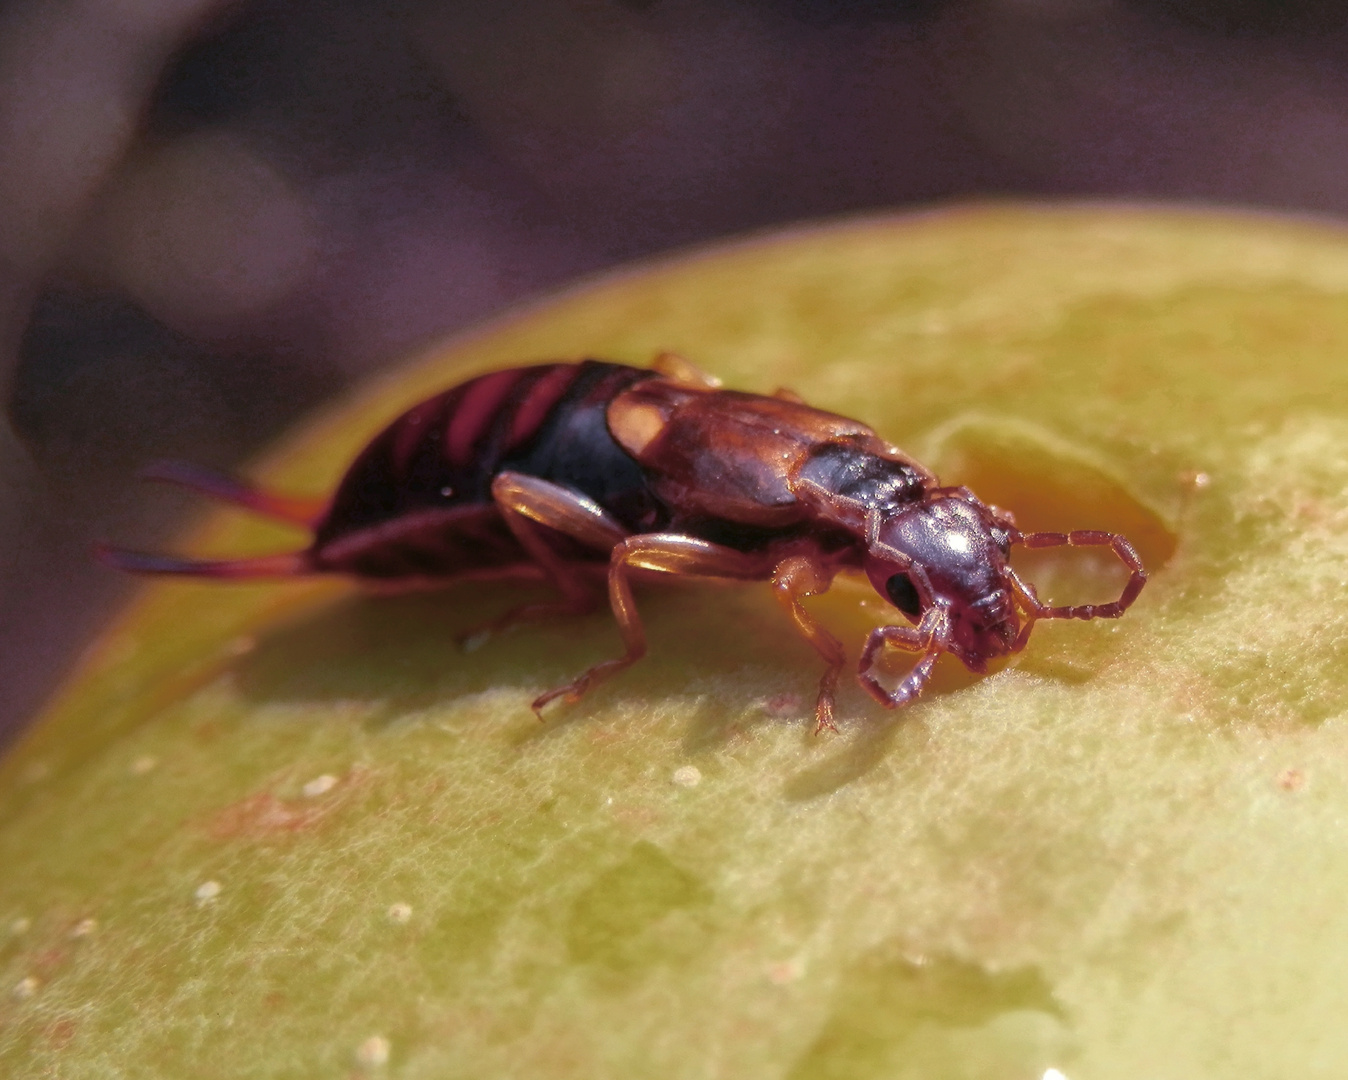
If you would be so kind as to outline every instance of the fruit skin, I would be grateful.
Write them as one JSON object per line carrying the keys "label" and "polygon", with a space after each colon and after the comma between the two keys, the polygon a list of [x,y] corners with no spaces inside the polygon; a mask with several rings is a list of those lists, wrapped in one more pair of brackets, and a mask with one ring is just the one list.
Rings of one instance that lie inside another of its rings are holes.
{"label": "fruit skin", "polygon": [[[1070,524],[1129,532],[1156,573],[1138,605],[1119,624],[1043,626],[1017,666],[977,683],[945,670],[931,700],[894,718],[851,689],[839,699],[840,736],[811,736],[812,659],[761,588],[688,587],[644,593],[652,655],[579,706],[539,726],[527,709],[531,696],[617,647],[607,617],[517,631],[464,656],[454,634],[522,597],[506,587],[387,598],[360,597],[340,583],[151,586],[107,633],[0,772],[0,1071],[13,1076],[466,1076],[1041,1077],[1334,1076],[1348,1043],[1340,1017],[1348,936],[1348,663],[1348,541],[1348,237],[1322,224],[1161,210],[987,206],[781,232],[599,280],[436,352],[319,418],[257,471],[273,485],[326,491],[354,451],[404,405],[486,367],[591,354],[642,363],[658,348],[678,349],[733,385],[770,392],[778,384],[864,422],[1038,529]],[[222,514],[183,545],[194,552],[272,550],[293,539],[276,529]],[[853,648],[881,615],[843,588],[816,605]],[[1034,571],[1051,594],[1111,585],[1062,559]]]}

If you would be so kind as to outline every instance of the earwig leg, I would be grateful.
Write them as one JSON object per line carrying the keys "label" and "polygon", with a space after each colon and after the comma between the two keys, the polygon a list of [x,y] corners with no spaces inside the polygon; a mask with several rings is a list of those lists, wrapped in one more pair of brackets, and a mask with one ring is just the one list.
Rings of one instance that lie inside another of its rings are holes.
{"label": "earwig leg", "polygon": [[[946,650],[949,631],[948,618],[940,608],[932,607],[928,611],[917,628],[886,626],[877,628],[870,635],[859,660],[858,677],[861,684],[875,699],[888,708],[902,707],[917,699],[925,688],[939,656]],[[878,653],[888,644],[906,651],[924,653],[917,663],[892,692],[885,689],[871,673]]]}
{"label": "earwig leg", "polygon": [[1022,651],[1027,643],[1036,621],[1045,607],[1039,599],[1032,585],[1024,582],[1009,564],[1005,569],[1006,576],[1012,586],[1012,591],[1019,600],[1022,611],[1026,616],[1025,620],[1008,651],[1013,655]]}
{"label": "earwig leg", "polygon": [[138,574],[159,575],[174,575],[229,579],[258,579],[300,576],[312,571],[306,551],[228,560],[196,560],[139,552],[100,544],[95,546],[94,555],[100,562],[117,569]]}
{"label": "earwig leg", "polygon": [[567,488],[532,476],[506,471],[497,475],[492,484],[492,497],[503,512],[507,524],[513,532],[522,525],[526,527],[515,535],[533,558],[546,565],[558,557],[546,541],[527,524],[531,522],[548,527],[598,551],[609,551],[628,536],[627,530],[611,515],[591,499]]}
{"label": "earwig leg", "polygon": [[641,659],[647,648],[645,634],[633,598],[629,576],[633,569],[684,575],[750,579],[765,577],[771,566],[764,558],[677,534],[646,534],[625,538],[612,549],[608,579],[610,603],[625,646],[624,656],[594,665],[572,682],[541,695],[533,702],[533,709],[539,716],[547,704],[559,697],[573,703],[599,683]]}
{"label": "earwig leg", "polygon": [[720,379],[705,372],[680,355],[671,351],[662,351],[656,355],[651,366],[657,373],[675,382],[710,389],[718,389],[723,385]]}
{"label": "earwig leg", "polygon": [[490,622],[470,629],[460,636],[461,644],[515,625],[556,617],[584,614],[598,607],[598,591],[558,554],[536,527],[541,524],[598,551],[608,551],[628,534],[621,525],[593,501],[566,488],[523,474],[503,472],[494,479],[491,492],[509,529],[534,562],[541,567],[563,595],[560,601],[525,604]]}
{"label": "earwig leg", "polygon": [[200,493],[218,501],[232,504],[262,516],[312,529],[321,518],[328,506],[325,500],[286,496],[260,490],[231,477],[189,464],[178,462],[161,462],[144,469],[140,475],[144,479],[176,485]]}
{"label": "earwig leg", "polygon": [[1038,596],[1036,591],[1032,585],[1024,581],[1014,569],[1008,565],[1004,568],[1006,575],[1012,586],[1013,592],[1020,601],[1022,608],[1030,617],[1031,622],[1035,619],[1041,617],[1041,613],[1047,609]]}
{"label": "earwig leg", "polygon": [[1036,618],[1065,619],[1118,618],[1130,607],[1140,593],[1147,580],[1147,574],[1135,550],[1126,538],[1121,535],[1097,530],[1081,530],[1068,533],[1025,533],[1013,537],[1013,543],[1023,544],[1026,548],[1108,546],[1130,572],[1130,577],[1118,599],[1110,603],[1052,607],[1042,604],[1030,589],[1021,588],[1022,599],[1029,599],[1033,605],[1030,613]]}
{"label": "earwig leg", "polygon": [[801,603],[801,598],[827,591],[835,574],[831,568],[808,555],[796,555],[783,560],[774,570],[772,582],[777,599],[791,617],[798,631],[824,658],[827,666],[820,680],[816,709],[816,734],[824,729],[837,730],[833,720],[833,708],[838,676],[846,661],[846,654],[841,643],[809,614]]}

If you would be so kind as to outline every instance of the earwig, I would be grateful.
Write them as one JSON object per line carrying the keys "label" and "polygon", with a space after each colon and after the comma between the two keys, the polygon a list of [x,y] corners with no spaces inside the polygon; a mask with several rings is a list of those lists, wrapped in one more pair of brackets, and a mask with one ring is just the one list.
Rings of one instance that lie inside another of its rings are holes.
{"label": "earwig", "polygon": [[[968,488],[942,486],[933,474],[861,423],[810,407],[786,390],[770,397],[728,390],[678,356],[663,353],[649,370],[592,360],[508,369],[479,376],[420,403],[393,422],[359,454],[329,501],[286,498],[189,466],[162,466],[150,476],[312,531],[312,542],[302,550],[254,558],[201,561],[100,546],[100,559],[129,572],[229,579],[339,574],[379,585],[515,576],[549,580],[560,596],[508,612],[489,629],[550,616],[589,612],[602,604],[605,566],[608,602],[620,628],[625,651],[534,700],[535,713],[559,697],[570,702],[644,656],[648,645],[631,589],[632,578],[664,574],[769,582],[786,615],[825,662],[816,703],[817,729],[832,728],[837,679],[847,660],[842,644],[804,609],[802,599],[826,591],[840,572],[861,572],[910,625],[884,625],[872,631],[859,657],[858,682],[882,705],[896,709],[919,699],[941,654],[950,653],[978,674],[994,659],[1022,651],[1037,620],[1118,618],[1134,603],[1148,578],[1140,558],[1124,536],[1102,531],[1020,532],[1009,515],[982,502]],[[1008,564],[1013,547],[1107,547],[1130,574],[1117,601],[1075,606],[1047,606]],[[917,654],[916,663],[892,689],[875,672],[887,648]]]}

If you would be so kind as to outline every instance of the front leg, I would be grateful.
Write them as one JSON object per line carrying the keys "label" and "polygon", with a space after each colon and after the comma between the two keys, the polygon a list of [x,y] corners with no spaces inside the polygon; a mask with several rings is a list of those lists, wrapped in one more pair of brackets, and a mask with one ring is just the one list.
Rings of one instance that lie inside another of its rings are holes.
{"label": "front leg", "polygon": [[[875,699],[888,708],[901,707],[915,701],[926,687],[937,659],[947,649],[950,629],[948,616],[941,607],[930,607],[917,627],[883,626],[872,632],[861,655],[858,667],[858,678],[861,684]],[[888,644],[906,651],[923,653],[922,657],[892,692],[885,689],[872,673],[877,655]]]}
{"label": "front leg", "polygon": [[571,682],[539,696],[531,706],[539,716],[546,705],[559,697],[573,703],[596,685],[639,660],[645,654],[647,647],[644,631],[631,590],[630,575],[633,569],[682,575],[754,580],[769,576],[773,562],[761,555],[749,554],[680,534],[669,533],[630,536],[614,546],[611,553],[608,580],[610,603],[626,649],[621,657],[596,664]]}

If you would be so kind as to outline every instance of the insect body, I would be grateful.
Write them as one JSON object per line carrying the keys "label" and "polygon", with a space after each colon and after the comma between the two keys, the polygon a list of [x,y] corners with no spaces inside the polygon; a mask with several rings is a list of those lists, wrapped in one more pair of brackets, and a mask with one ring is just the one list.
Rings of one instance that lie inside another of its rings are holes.
{"label": "insect body", "polygon": [[[630,588],[633,577],[666,574],[767,581],[799,632],[825,660],[815,713],[819,727],[831,727],[835,688],[846,659],[841,643],[805,610],[802,598],[825,591],[839,572],[859,570],[911,625],[885,625],[870,633],[857,672],[862,686],[886,707],[903,706],[920,696],[941,653],[952,653],[974,672],[984,672],[989,660],[1022,650],[1038,618],[1117,618],[1133,603],[1147,580],[1141,561],[1125,537],[1107,532],[1027,533],[965,488],[942,486],[931,473],[861,423],[806,406],[786,391],[772,397],[726,390],[673,354],[663,354],[649,370],[589,360],[518,368],[482,375],[415,406],[378,435],[352,464],[330,502],[313,503],[281,497],[185,466],[164,467],[151,474],[266,515],[312,528],[313,542],[302,551],[248,559],[202,562],[101,547],[103,560],[134,572],[237,578],[335,573],[395,585],[511,575],[547,579],[560,591],[558,600],[518,608],[493,624],[494,629],[525,620],[593,610],[606,594],[626,644],[623,656],[600,663],[532,703],[537,712],[558,696],[571,700],[645,655],[646,641]],[[1109,546],[1131,574],[1121,596],[1111,603],[1068,607],[1046,606],[1008,564],[1015,546]],[[890,689],[875,674],[879,655],[887,646],[918,654],[917,663]]]}

